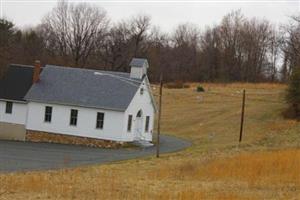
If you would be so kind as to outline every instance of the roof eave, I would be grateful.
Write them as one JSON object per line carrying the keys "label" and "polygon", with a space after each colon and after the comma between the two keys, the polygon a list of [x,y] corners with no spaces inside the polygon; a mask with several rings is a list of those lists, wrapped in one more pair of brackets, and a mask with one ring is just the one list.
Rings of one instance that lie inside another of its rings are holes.
{"label": "roof eave", "polygon": [[89,108],[98,109],[114,111],[119,112],[125,112],[126,110],[127,109],[122,109],[106,107],[94,106],[89,106],[80,104],[64,103],[54,101],[50,101],[44,102],[46,101],[32,99],[28,98],[26,98],[27,103],[28,102],[32,102],[48,104],[53,104],[67,106],[73,106],[85,108]]}
{"label": "roof eave", "polygon": [[0,101],[8,101],[20,103],[26,104],[28,102],[25,100],[18,100],[12,99],[0,98]]}
{"label": "roof eave", "polygon": [[151,101],[153,105],[155,113],[157,113],[158,110],[155,99],[152,92],[149,79],[148,80],[148,76],[145,76],[145,79],[147,83],[146,84],[148,88],[150,95]]}

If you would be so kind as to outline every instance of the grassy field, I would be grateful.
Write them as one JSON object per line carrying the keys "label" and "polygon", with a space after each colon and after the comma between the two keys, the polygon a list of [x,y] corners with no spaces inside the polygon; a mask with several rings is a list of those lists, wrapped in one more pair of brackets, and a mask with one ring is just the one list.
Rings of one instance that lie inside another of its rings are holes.
{"label": "grassy field", "polygon": [[[276,84],[202,84],[206,90],[205,94],[195,92],[195,84],[191,84],[192,88],[184,89],[164,89],[162,124],[162,129],[164,133],[187,139],[193,142],[193,146],[180,152],[164,155],[159,159],[153,157],[113,163],[106,165],[97,165],[72,169],[52,171],[4,174],[0,175],[0,199],[189,199],[300,199],[300,123],[292,120],[283,119],[281,113],[285,107],[283,96],[285,86]],[[245,117],[245,127],[243,142],[238,145],[241,99],[241,92],[244,87],[247,91]]]}

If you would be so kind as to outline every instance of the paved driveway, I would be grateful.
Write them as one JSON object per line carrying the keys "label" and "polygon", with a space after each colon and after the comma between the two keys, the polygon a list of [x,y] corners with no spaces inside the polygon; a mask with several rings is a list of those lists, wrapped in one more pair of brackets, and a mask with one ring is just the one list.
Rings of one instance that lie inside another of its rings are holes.
{"label": "paved driveway", "polygon": [[[102,163],[117,161],[141,157],[155,154],[155,147],[152,147],[144,149],[137,148],[131,149],[107,149],[91,148],[79,146],[58,144],[39,143],[4,141],[0,141],[0,172],[27,171],[33,170],[52,169],[67,167],[72,167],[80,165],[84,165]],[[173,137],[163,135],[161,138],[161,153],[164,153],[178,151],[190,146],[190,142]]]}

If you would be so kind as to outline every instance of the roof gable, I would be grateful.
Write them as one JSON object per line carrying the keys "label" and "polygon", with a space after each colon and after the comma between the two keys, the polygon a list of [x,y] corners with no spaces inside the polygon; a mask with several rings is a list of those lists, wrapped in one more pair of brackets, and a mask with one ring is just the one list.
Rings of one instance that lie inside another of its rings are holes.
{"label": "roof gable", "polygon": [[28,92],[25,99],[29,101],[35,101],[47,103],[53,103],[70,105],[88,107],[98,108],[121,111],[125,111],[139,87],[141,81],[129,78],[129,73],[112,72],[64,67],[47,65],[44,69],[40,76],[40,81],[34,84]]}

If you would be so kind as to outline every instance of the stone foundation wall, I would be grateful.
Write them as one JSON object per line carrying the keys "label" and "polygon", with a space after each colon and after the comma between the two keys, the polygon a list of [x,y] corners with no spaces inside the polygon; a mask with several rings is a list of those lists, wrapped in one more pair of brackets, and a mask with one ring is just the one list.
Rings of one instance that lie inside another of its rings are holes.
{"label": "stone foundation wall", "polygon": [[62,134],[58,134],[46,132],[30,130],[26,130],[26,136],[25,140],[27,141],[36,142],[41,142],[54,143],[67,144],[82,145],[91,147],[112,148],[118,148],[126,145],[127,143],[123,142],[119,142],[108,140],[106,140],[91,138],[76,136],[66,135]]}

